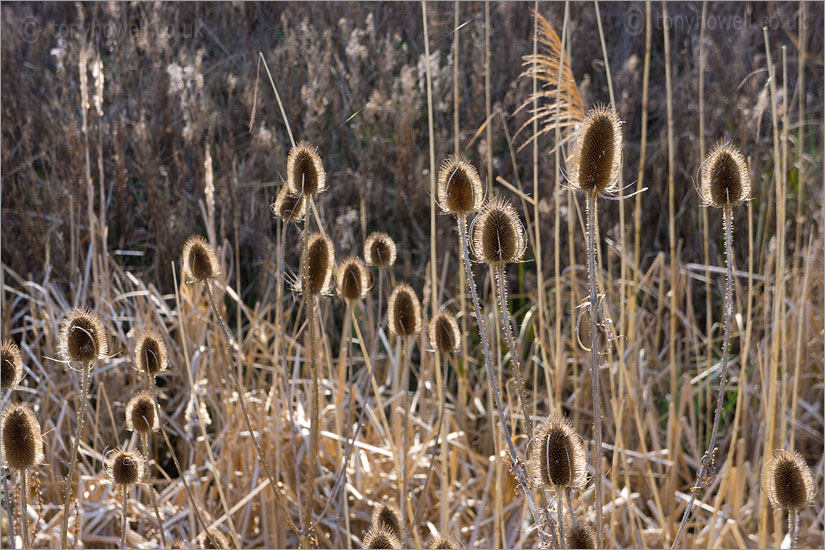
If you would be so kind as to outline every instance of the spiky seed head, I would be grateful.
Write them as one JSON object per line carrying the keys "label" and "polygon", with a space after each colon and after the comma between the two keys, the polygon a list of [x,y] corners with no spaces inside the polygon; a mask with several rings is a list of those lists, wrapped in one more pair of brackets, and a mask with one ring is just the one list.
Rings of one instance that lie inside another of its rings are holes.
{"label": "spiky seed head", "polygon": [[364,249],[364,255],[367,265],[381,267],[391,266],[395,263],[396,257],[396,245],[392,238],[387,234],[382,232],[373,232],[366,238]]}
{"label": "spiky seed head", "polygon": [[388,314],[389,326],[391,333],[397,336],[409,336],[418,333],[421,329],[421,306],[418,298],[413,289],[407,283],[399,283],[395,288],[389,298],[388,303]]}
{"label": "spiky seed head", "polygon": [[571,168],[568,175],[570,184],[575,188],[587,193],[612,194],[616,189],[621,167],[622,157],[621,152],[622,144],[621,123],[615,111],[609,106],[600,105],[588,111],[580,128],[573,148]]}
{"label": "spiky seed head", "polygon": [[369,286],[369,276],[367,268],[359,258],[355,257],[347,257],[338,268],[338,275],[337,279],[339,295],[347,301],[355,301],[365,297]]}
{"label": "spiky seed head", "polygon": [[319,232],[308,235],[306,248],[302,253],[300,261],[300,278],[296,290],[309,295],[327,294],[330,290],[334,265],[334,251],[332,243],[328,236]]}
{"label": "spiky seed head", "polygon": [[446,536],[433,536],[428,542],[426,548],[433,549],[459,549],[463,547],[456,537],[450,534]]}
{"label": "spiky seed head", "polygon": [[306,214],[307,206],[307,202],[303,195],[294,196],[290,194],[288,185],[284,185],[280,188],[275,201],[270,207],[275,216],[287,222],[296,222],[302,220]]}
{"label": "spiky seed head", "polygon": [[23,375],[23,371],[22,356],[18,347],[14,341],[10,339],[4,339],[0,347],[1,351],[0,353],[2,366],[1,379],[3,390],[11,389],[18,385],[22,379]]}
{"label": "spiky seed head", "polygon": [[119,488],[124,487],[128,489],[140,482],[144,474],[145,461],[143,456],[137,452],[131,452],[120,449],[114,449],[106,458],[106,471],[108,480]]}
{"label": "spiky seed head", "polygon": [[187,544],[184,540],[180,539],[176,539],[171,543],[170,548],[174,550],[182,550],[189,549],[191,546]]}
{"label": "spiky seed head", "polygon": [[402,522],[400,514],[397,508],[388,503],[384,503],[375,507],[372,514],[372,525],[383,525],[385,529],[392,533],[400,540],[403,534]]}
{"label": "spiky seed head", "polygon": [[186,240],[183,247],[183,267],[184,273],[188,280],[192,282],[204,282],[215,278],[219,273],[219,265],[217,256],[214,250],[204,238],[199,235],[193,235]]}
{"label": "spiky seed head", "polygon": [[562,416],[554,413],[536,429],[535,439],[529,447],[528,466],[534,482],[540,487],[552,488],[553,487],[576,488],[584,486],[586,481],[586,454],[582,443],[569,420]]}
{"label": "spiky seed head", "polygon": [[701,187],[700,191],[702,200],[705,205],[717,207],[734,206],[746,200],[750,197],[751,190],[749,174],[746,162],[740,150],[729,141],[719,141],[714,145],[704,162],[701,169]]}
{"label": "spiky seed head", "polygon": [[126,408],[126,429],[140,433],[147,433],[159,430],[159,423],[154,405],[154,396],[149,392],[144,390],[137,393],[128,401]]}
{"label": "spiky seed head", "polygon": [[796,451],[790,451],[782,449],[776,449],[763,474],[763,485],[767,487],[767,492],[771,504],[775,509],[792,510],[797,510],[806,506],[811,503],[814,497],[814,487],[812,474],[808,466],[800,454]]}
{"label": "spiky seed head", "polygon": [[156,330],[148,328],[139,332],[136,342],[135,351],[135,363],[139,371],[146,373],[152,376],[156,376],[167,368],[168,364],[168,358],[166,346],[164,340]]}
{"label": "spiky seed head", "polygon": [[458,324],[454,316],[448,310],[442,310],[435,316],[431,320],[429,324],[429,335],[431,344],[436,351],[442,353],[447,353],[453,351],[458,347],[460,335]]}
{"label": "spiky seed head", "polygon": [[209,532],[209,537],[205,531],[199,535],[197,539],[197,547],[203,549],[228,549],[232,547],[224,534],[217,530],[213,530]]}
{"label": "spiky seed head", "polygon": [[97,315],[88,310],[76,309],[68,314],[61,325],[59,349],[64,359],[68,361],[87,362],[104,358],[108,352],[108,343],[105,328]]}
{"label": "spiky seed head", "polygon": [[43,461],[43,444],[40,425],[31,408],[24,404],[9,404],[2,411],[2,456],[4,464],[12,470],[23,471],[39,464]]}
{"label": "spiky seed head", "polygon": [[570,527],[567,534],[567,546],[572,549],[592,549],[596,548],[596,535],[595,531],[590,523],[582,520],[576,520]]}
{"label": "spiky seed head", "polygon": [[439,205],[444,212],[459,215],[476,211],[482,206],[483,196],[481,181],[476,168],[461,156],[450,155],[442,163],[438,175],[437,196]]}
{"label": "spiky seed head", "polygon": [[398,536],[384,524],[380,523],[376,524],[374,522],[362,538],[362,547],[366,549],[396,549],[401,548],[401,543]]}
{"label": "spiky seed head", "polygon": [[473,250],[479,261],[490,264],[509,263],[519,261],[524,253],[526,246],[525,233],[524,228],[514,207],[505,198],[497,197],[487,203],[473,223],[473,234],[472,238]]}
{"label": "spiky seed head", "polygon": [[287,185],[291,195],[313,196],[324,191],[326,187],[326,175],[316,147],[303,141],[290,149],[287,161]]}

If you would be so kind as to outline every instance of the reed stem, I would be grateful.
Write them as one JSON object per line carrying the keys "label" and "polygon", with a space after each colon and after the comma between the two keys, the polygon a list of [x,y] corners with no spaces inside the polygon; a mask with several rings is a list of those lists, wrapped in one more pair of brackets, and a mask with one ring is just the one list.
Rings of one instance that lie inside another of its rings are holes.
{"label": "reed stem", "polygon": [[[81,403],[77,418],[77,425],[73,444],[70,464],[69,469],[64,485],[64,502],[62,524],[60,549],[65,549],[67,544],[68,524],[69,506],[72,494],[72,485],[73,473],[76,465],[79,446],[79,441],[85,421],[88,399],[88,389],[91,367],[91,362],[86,361],[83,365],[82,369],[81,392]],[[80,504],[78,501],[78,523],[80,518]]]}

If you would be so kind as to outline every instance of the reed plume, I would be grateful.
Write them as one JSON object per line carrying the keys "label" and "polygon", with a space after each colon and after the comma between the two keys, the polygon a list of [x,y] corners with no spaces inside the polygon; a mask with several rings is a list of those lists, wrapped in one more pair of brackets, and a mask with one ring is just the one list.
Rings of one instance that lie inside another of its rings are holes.
{"label": "reed plume", "polygon": [[812,503],[815,495],[815,487],[810,469],[800,454],[796,451],[791,451],[783,449],[776,449],[764,469],[762,475],[762,484],[766,491],[771,505],[774,509],[788,512],[788,523],[792,549],[796,547],[799,531],[799,511]]}
{"label": "reed plume", "polygon": [[6,340],[4,339],[0,348],[0,359],[1,371],[2,390],[8,390],[12,389],[18,385],[22,379],[23,375],[23,370],[22,357],[19,349],[16,343],[10,339]]}
{"label": "reed plume", "polygon": [[[43,443],[40,425],[30,406],[23,404],[9,404],[3,409],[1,422],[2,430],[2,461],[8,469],[18,472],[20,478],[21,506],[20,518],[23,543],[23,549],[31,548],[29,541],[28,516],[28,491],[27,480],[28,470],[42,463],[43,459]],[[13,521],[9,515],[9,523]]]}

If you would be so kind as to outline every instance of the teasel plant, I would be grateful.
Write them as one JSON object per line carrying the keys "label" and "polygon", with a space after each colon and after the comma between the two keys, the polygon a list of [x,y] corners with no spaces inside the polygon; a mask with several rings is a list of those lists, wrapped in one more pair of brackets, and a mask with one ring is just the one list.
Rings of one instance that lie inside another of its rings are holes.
{"label": "teasel plant", "polygon": [[[23,375],[23,365],[22,356],[16,343],[11,339],[3,339],[0,345],[1,354],[0,357],[0,367],[2,367],[2,390],[4,394],[10,395],[14,388],[22,381]],[[8,482],[7,478],[4,474],[2,477],[2,486],[5,497],[8,516],[9,518],[13,517],[13,505],[10,493],[8,489]],[[11,540],[14,540],[14,529],[13,522],[9,522],[9,535]]]}
{"label": "teasel plant", "polygon": [[386,524],[380,523],[373,523],[366,532],[362,539],[362,548],[367,549],[401,549],[401,542],[397,534],[390,529]]}
{"label": "teasel plant", "polygon": [[567,174],[569,185],[585,194],[587,218],[587,242],[589,297],[585,305],[590,315],[590,347],[585,350],[590,351],[594,421],[594,449],[591,457],[595,469],[594,484],[597,537],[597,545],[601,547],[602,505],[602,426],[599,364],[600,360],[599,333],[603,330],[607,332],[606,321],[601,321],[601,299],[598,288],[596,248],[597,218],[597,201],[599,197],[609,198],[616,192],[620,175],[622,159],[621,149],[622,145],[621,123],[618,116],[611,106],[599,106],[593,108],[586,115],[576,137]]}
{"label": "teasel plant", "polygon": [[[72,496],[72,482],[77,460],[80,439],[85,421],[88,405],[88,394],[92,367],[97,361],[106,358],[108,351],[108,344],[106,332],[102,322],[96,314],[90,311],[75,308],[66,316],[61,325],[59,337],[59,350],[61,356],[71,369],[72,362],[79,364],[81,369],[80,407],[77,413],[76,427],[68,472],[64,482],[64,502],[61,533],[61,550],[67,546],[69,509]],[[81,495],[76,495],[77,500],[80,501]],[[80,511],[80,502],[76,508]]]}
{"label": "teasel plant", "polygon": [[[211,286],[213,281],[221,273],[216,252],[200,235],[194,235],[184,243],[182,257],[184,274],[188,283],[192,284],[200,282],[205,288],[209,304],[217,320],[227,344],[230,349],[234,349],[233,340],[216,305]],[[232,364],[226,370],[237,394],[245,425],[249,433],[260,462],[269,481],[278,507],[282,510],[284,519],[293,531],[303,538],[309,538],[308,533],[297,527],[289,515],[278,491],[278,486],[272,473],[271,468],[253,428],[248,414],[244,393],[237,375],[238,370],[237,365]],[[161,431],[166,438],[165,431],[161,423]],[[205,523],[202,528],[207,531]],[[193,506],[197,509],[193,498]],[[171,447],[167,438],[167,445]]]}
{"label": "teasel plant", "polygon": [[[20,505],[20,515],[22,540],[24,549],[30,548],[28,521],[28,488],[27,481],[28,471],[43,462],[43,440],[40,425],[32,409],[27,404],[9,404],[4,408],[0,424],[2,428],[2,454],[3,464],[12,472],[17,472],[19,476],[21,500]],[[8,517],[10,528],[13,522],[13,514]]]}
{"label": "teasel plant", "polygon": [[[420,301],[414,290],[407,283],[401,282],[396,285],[388,300],[388,322],[390,333],[401,341],[398,371],[398,377],[394,377],[400,384],[404,412],[402,434],[401,468],[402,482],[399,498],[402,519],[407,520],[406,505],[409,493],[408,488],[408,465],[409,443],[410,406],[409,401],[409,348],[411,338],[419,333],[422,327],[422,314]],[[392,425],[394,430],[397,424],[395,420]],[[398,416],[393,414],[393,419]]]}
{"label": "teasel plant", "polygon": [[392,238],[386,233],[380,232],[374,232],[367,236],[364,246],[364,259],[367,265],[378,268],[378,293],[376,327],[375,337],[372,344],[371,355],[371,359],[374,361],[378,346],[378,342],[380,338],[380,330],[383,325],[383,275],[384,269],[390,267],[395,263],[397,255],[397,249],[396,244]]}
{"label": "teasel plant", "polygon": [[108,480],[116,490],[120,492],[122,507],[121,535],[120,544],[121,548],[126,548],[126,540],[128,528],[128,493],[134,486],[143,480],[145,469],[145,457],[137,452],[131,452],[121,449],[115,449],[109,453],[106,459],[106,472]]}
{"label": "teasel plant", "polygon": [[791,541],[791,548],[797,548],[799,529],[799,510],[811,504],[815,496],[815,487],[810,469],[802,457],[798,452],[781,449],[776,449],[764,468],[761,477],[762,488],[766,491],[771,506],[776,510],[780,510],[788,513],[788,530]]}
{"label": "teasel plant", "polygon": [[750,179],[747,164],[740,150],[728,140],[720,140],[713,147],[700,167],[701,177],[699,192],[703,206],[722,208],[726,264],[726,281],[724,301],[724,332],[722,352],[722,361],[713,423],[707,449],[701,460],[701,464],[678,530],[671,548],[676,548],[685,526],[690,518],[693,504],[700,490],[709,486],[716,478],[716,441],[726,393],[727,374],[729,363],[729,352],[730,336],[733,313],[733,208],[750,199],[751,193]]}
{"label": "teasel plant", "polygon": [[443,161],[438,173],[437,198],[439,206],[444,213],[454,215],[456,219],[459,236],[459,244],[469,289],[480,334],[485,364],[490,386],[508,450],[511,468],[526,497],[529,509],[538,528],[541,543],[546,544],[547,537],[542,527],[544,522],[538,511],[527,481],[522,462],[518,457],[501,401],[486,330],[470,262],[467,232],[467,215],[478,211],[483,202],[482,186],[478,173],[474,166],[462,157],[450,156]]}
{"label": "teasel plant", "polygon": [[478,261],[488,265],[493,282],[494,292],[505,338],[515,370],[520,400],[524,419],[523,423],[529,440],[533,438],[532,422],[528,407],[520,358],[520,353],[516,346],[507,297],[507,282],[505,268],[506,264],[520,261],[526,248],[525,231],[516,211],[508,200],[496,197],[485,204],[481,211],[473,220],[470,227],[472,249]]}

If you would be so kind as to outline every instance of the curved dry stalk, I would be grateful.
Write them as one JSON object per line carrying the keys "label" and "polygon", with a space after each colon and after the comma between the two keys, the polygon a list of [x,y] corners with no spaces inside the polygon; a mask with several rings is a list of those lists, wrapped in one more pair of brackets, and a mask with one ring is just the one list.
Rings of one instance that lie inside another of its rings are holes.
{"label": "curved dry stalk", "polygon": [[535,523],[539,527],[538,531],[542,543],[547,543],[547,538],[541,527],[542,519],[538,512],[524,472],[522,464],[516,452],[502,405],[495,374],[492,363],[489,345],[480,306],[468,252],[466,229],[466,217],[463,213],[457,216],[457,222],[468,285],[472,299],[479,331],[489,380],[499,418],[508,448],[512,469],[527,499],[528,504]]}
{"label": "curved dry stalk", "polygon": [[497,306],[501,317],[506,341],[510,352],[512,364],[515,368],[518,387],[522,410],[524,417],[524,423],[529,441],[533,439],[532,421],[529,412],[519,354],[515,344],[512,326],[510,318],[505,277],[504,265],[501,262],[494,267],[490,266],[493,272],[494,288],[498,298]]}
{"label": "curved dry stalk", "polygon": [[[163,550],[168,548],[165,532],[156,499],[154,487],[149,483],[149,491],[151,504],[158,524],[158,528],[160,535]],[[148,433],[141,433],[140,436],[142,451],[147,461],[151,463],[149,451],[149,440]]]}
{"label": "curved dry stalk", "polygon": [[[29,534],[27,514],[28,491],[27,482],[27,470],[23,469],[20,473],[21,485],[21,514],[20,512],[21,529],[23,548],[26,549],[31,548],[29,538]],[[9,526],[13,523],[11,514],[9,517]]]}
{"label": "curved dry stalk", "polygon": [[[76,430],[73,444],[70,464],[68,473],[64,483],[64,502],[61,535],[61,549],[66,548],[68,529],[68,525],[69,505],[71,500],[72,490],[72,483],[73,473],[76,466],[79,445],[79,441],[85,421],[86,412],[88,404],[88,388],[91,370],[91,362],[85,362],[82,369],[81,392],[81,405],[78,413]],[[80,508],[79,501],[77,506],[78,512]]]}

